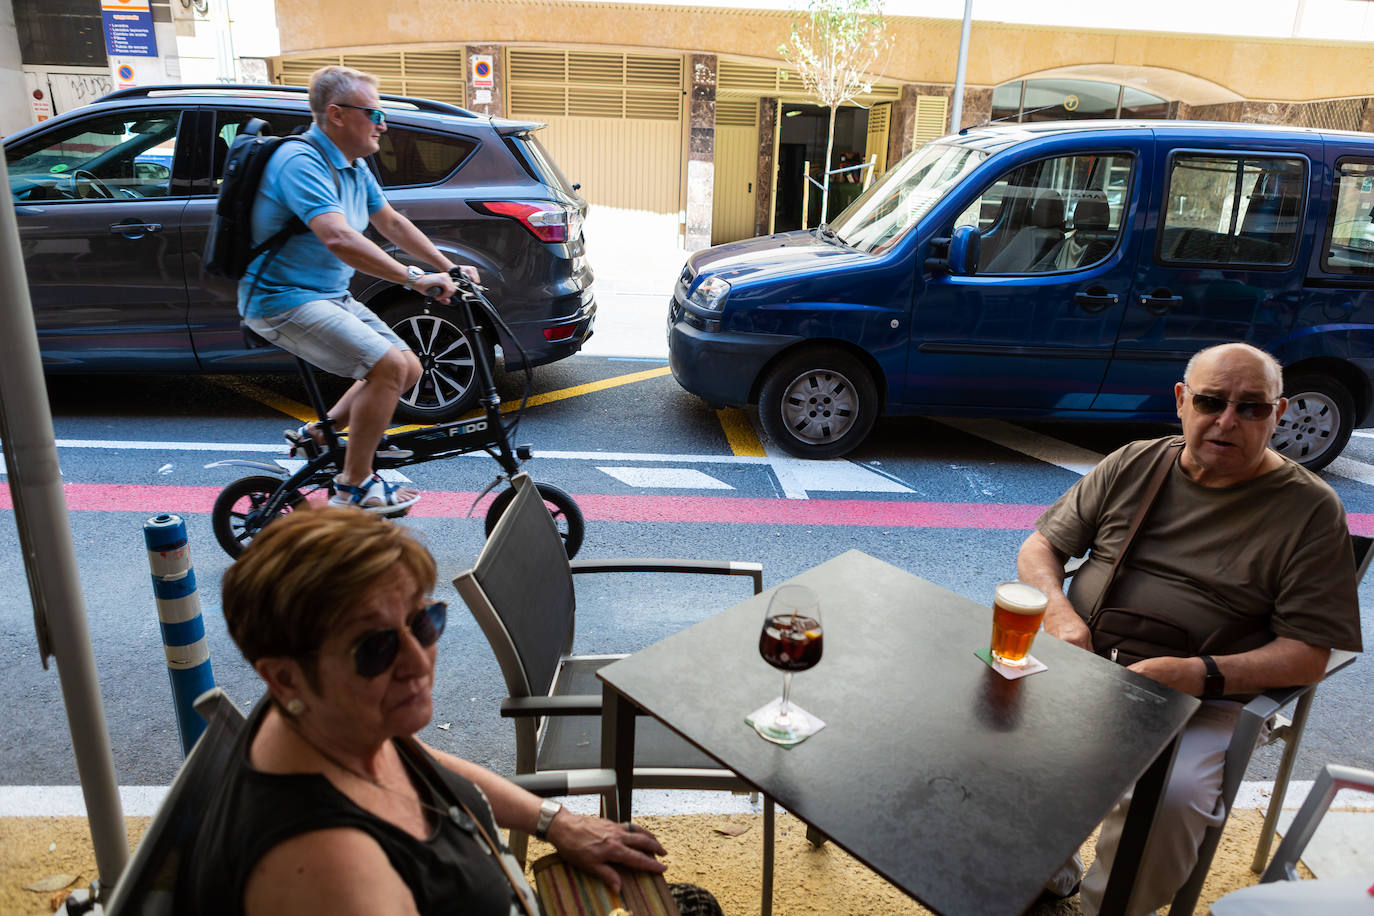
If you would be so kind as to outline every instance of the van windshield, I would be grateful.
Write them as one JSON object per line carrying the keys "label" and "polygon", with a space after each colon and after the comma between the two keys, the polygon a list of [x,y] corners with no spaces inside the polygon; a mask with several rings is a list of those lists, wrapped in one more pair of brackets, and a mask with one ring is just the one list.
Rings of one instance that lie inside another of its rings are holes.
{"label": "van windshield", "polygon": [[880,253],[887,250],[967,174],[988,157],[989,153],[967,147],[931,143],[913,152],[899,162],[833,221],[831,227],[845,243],[861,251]]}

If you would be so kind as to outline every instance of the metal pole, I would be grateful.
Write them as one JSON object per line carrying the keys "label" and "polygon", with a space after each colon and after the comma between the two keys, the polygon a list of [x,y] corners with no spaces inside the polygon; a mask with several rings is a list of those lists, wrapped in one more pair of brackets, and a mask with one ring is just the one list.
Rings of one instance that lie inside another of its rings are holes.
{"label": "metal pole", "polygon": [[972,11],[972,0],[965,0],[961,36],[956,75],[951,111],[950,133],[957,133],[961,125],[966,66],[970,36]]}
{"label": "metal pole", "polygon": [[215,686],[214,678],[184,521],[178,515],[164,514],[148,519],[144,525],[144,535],[153,582],[183,754],[187,756],[207,725],[194,708],[195,699]]}
{"label": "metal pole", "polygon": [[[19,537],[32,599],[40,660],[46,670],[48,655],[55,657],[101,883],[113,884],[128,859],[128,847],[112,756],[57,457],[55,441],[12,197],[6,195],[0,207],[0,304],[0,340],[6,341],[6,356],[0,362],[0,432]],[[7,165],[0,160],[0,187],[9,187]]]}

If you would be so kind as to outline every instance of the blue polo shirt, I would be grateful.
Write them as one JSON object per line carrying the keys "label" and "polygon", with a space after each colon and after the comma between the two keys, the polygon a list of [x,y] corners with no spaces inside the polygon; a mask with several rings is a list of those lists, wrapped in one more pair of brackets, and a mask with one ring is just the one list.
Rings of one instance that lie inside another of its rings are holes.
{"label": "blue polo shirt", "polygon": [[[340,150],[315,124],[305,133],[314,143],[290,142],[280,145],[266,165],[253,208],[251,221],[253,244],[261,244],[287,223],[293,214],[308,226],[311,219],[328,212],[343,213],[349,225],[361,233],[368,227],[371,215],[387,204],[378,182],[361,159],[349,163]],[[331,253],[312,231],[291,236],[277,255],[261,270],[270,253],[264,252],[253,261],[238,285],[238,309],[243,317],[260,318],[275,315],[313,300],[337,298],[346,294],[355,271]],[[320,149],[326,153],[330,164],[326,165]],[[330,165],[339,177],[337,187]]]}

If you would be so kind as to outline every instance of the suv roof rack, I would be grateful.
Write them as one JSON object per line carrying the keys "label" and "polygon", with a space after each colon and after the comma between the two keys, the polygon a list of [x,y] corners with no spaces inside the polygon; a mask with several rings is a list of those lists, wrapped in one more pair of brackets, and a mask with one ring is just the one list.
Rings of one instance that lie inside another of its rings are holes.
{"label": "suv roof rack", "polygon": [[[142,98],[180,93],[200,93],[229,95],[240,94],[273,95],[277,94],[294,95],[305,95],[309,90],[305,87],[270,84],[203,83],[199,84],[168,84],[133,87],[117,90],[100,97],[96,102],[103,102],[134,98]],[[386,94],[379,94],[381,100],[405,104],[423,112],[438,113],[470,118],[483,117],[476,113],[451,104],[423,98]]]}

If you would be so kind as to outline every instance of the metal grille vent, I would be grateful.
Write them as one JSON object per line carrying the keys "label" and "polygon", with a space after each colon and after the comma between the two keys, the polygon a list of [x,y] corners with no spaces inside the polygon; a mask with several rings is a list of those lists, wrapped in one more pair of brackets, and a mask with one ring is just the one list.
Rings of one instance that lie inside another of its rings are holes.
{"label": "metal grille vent", "polygon": [[310,75],[318,68],[330,65],[343,65],[371,73],[380,78],[380,92],[427,98],[460,106],[464,104],[465,92],[462,49],[454,48],[445,50],[384,52],[376,53],[323,55],[282,59],[280,63],[280,82],[285,85],[308,86]]}
{"label": "metal grille vent", "polygon": [[948,100],[942,96],[918,96],[916,100],[916,109],[914,122],[914,146],[920,146],[945,134],[946,130]]}
{"label": "metal grille vent", "polygon": [[751,100],[718,100],[716,104],[715,121],[717,126],[753,127],[757,125],[758,102]]}
{"label": "metal grille vent", "polygon": [[509,49],[507,55],[512,116],[572,116],[629,119],[675,120],[680,117],[683,64],[681,57],[660,57],[614,53],[553,50]]}

